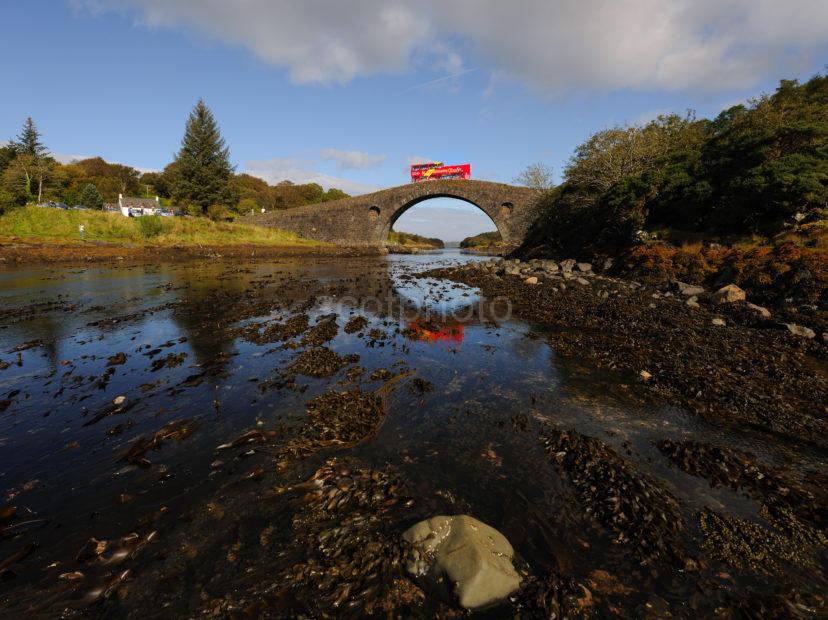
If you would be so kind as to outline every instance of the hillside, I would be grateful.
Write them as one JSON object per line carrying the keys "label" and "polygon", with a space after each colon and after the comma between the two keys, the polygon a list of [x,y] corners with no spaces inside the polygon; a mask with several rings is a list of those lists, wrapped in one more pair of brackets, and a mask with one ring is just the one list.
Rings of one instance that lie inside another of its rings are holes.
{"label": "hillside", "polygon": [[725,110],[714,119],[697,119],[693,114],[662,116],[643,126],[616,127],[596,133],[576,149],[564,173],[564,182],[545,196],[543,213],[519,252],[521,256],[561,258],[572,256],[587,260],[614,257],[614,272],[652,280],[673,279],[708,285],[733,282],[756,291],[767,304],[790,298],[826,305],[828,251],[825,230],[828,207],[828,76],[817,75],[805,84],[783,80],[775,92]]}
{"label": "hillside", "polygon": [[459,247],[465,250],[479,252],[485,252],[490,253],[502,251],[502,242],[500,233],[496,231],[491,231],[478,234],[464,239],[460,242]]}
{"label": "hillside", "polygon": [[386,241],[386,246],[402,248],[412,250],[431,250],[444,248],[444,244],[442,240],[435,238],[429,238],[412,233],[391,231]]}
{"label": "hillside", "polygon": [[86,244],[95,242],[162,246],[177,245],[204,245],[217,246],[235,244],[252,244],[290,246],[313,246],[319,243],[282,230],[232,223],[214,222],[206,218],[184,217],[149,217],[127,218],[120,214],[93,210],[67,210],[29,206],[15,209],[0,217],[0,242],[7,243],[14,240],[34,240],[57,243],[79,243],[79,225],[83,224],[85,228],[85,240]]}

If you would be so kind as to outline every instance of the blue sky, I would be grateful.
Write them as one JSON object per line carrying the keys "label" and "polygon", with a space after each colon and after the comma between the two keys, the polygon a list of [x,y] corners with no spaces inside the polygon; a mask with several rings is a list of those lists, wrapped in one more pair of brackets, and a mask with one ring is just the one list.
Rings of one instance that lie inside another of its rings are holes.
{"label": "blue sky", "polygon": [[[554,167],[557,179],[573,149],[593,132],[614,124],[643,122],[659,113],[696,109],[698,116],[709,116],[752,95],[772,91],[780,77],[805,79],[823,69],[828,59],[828,3],[823,0],[646,0],[578,2],[574,0],[524,0],[513,3],[491,0],[325,2],[321,0],[32,0],[3,3],[1,10],[4,96],[0,98],[0,140],[14,136],[27,116],[33,116],[49,148],[63,159],[95,155],[143,169],[161,169],[177,151],[187,113],[202,96],[216,115],[238,171],[249,171],[268,180],[314,181],[355,193],[406,183],[409,162],[430,159],[472,164],[473,177],[508,182],[526,165],[540,160]],[[398,228],[431,212],[433,223],[416,223],[416,232],[450,237],[479,230],[485,219],[459,228],[450,204],[431,201],[404,216]]]}

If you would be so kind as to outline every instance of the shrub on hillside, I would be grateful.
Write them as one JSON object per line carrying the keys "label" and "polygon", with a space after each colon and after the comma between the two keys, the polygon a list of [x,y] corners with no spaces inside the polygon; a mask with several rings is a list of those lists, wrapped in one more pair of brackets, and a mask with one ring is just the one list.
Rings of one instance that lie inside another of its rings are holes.
{"label": "shrub on hillside", "polygon": [[153,215],[155,216],[144,216],[137,218],[140,232],[143,237],[148,239],[156,237],[163,233],[165,229],[165,222],[161,216]]}

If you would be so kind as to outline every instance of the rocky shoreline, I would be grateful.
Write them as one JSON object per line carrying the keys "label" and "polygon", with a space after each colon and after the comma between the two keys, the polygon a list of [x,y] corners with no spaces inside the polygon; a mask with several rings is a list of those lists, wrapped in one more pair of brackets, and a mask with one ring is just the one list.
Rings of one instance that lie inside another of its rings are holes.
{"label": "rocky shoreline", "polygon": [[10,242],[0,242],[0,267],[15,267],[23,265],[89,263],[100,263],[117,264],[143,262],[179,261],[197,259],[257,259],[290,257],[341,256],[346,257],[379,255],[380,249],[323,245],[274,245],[252,244],[216,245],[135,245],[97,242],[75,243],[55,243],[15,240]]}
{"label": "rocky shoreline", "polygon": [[828,448],[828,417],[823,403],[828,402],[828,374],[825,369],[828,340],[824,316],[790,310],[777,314],[747,301],[745,292],[732,284],[713,291],[675,281],[654,286],[604,275],[611,263],[596,271],[591,264],[573,261],[499,259],[426,272],[428,277],[442,277],[480,288],[488,298],[507,297],[517,315],[547,326],[545,336],[557,352],[582,358],[599,367],[628,372],[631,379],[645,384],[651,393],[669,403],[676,404],[715,423],[737,427],[745,425]]}

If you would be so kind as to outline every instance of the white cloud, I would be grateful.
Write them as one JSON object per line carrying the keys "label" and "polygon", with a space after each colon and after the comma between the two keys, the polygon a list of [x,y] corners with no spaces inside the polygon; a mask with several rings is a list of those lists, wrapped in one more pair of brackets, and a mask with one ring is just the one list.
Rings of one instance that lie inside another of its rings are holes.
{"label": "white cloud", "polygon": [[762,79],[805,69],[828,47],[828,3],[824,0],[565,0],[523,0],[518,4],[494,0],[422,0],[412,3],[401,0],[365,0],[354,2],[267,0],[71,0],[75,5],[92,11],[119,10],[129,12],[151,27],[183,28],[245,48],[272,65],[286,68],[297,83],[345,83],[357,77],[426,66],[449,76],[465,70],[464,58],[473,54],[498,81],[513,78],[547,94],[581,90],[641,89],[722,91],[751,86]]}
{"label": "white cloud", "polygon": [[332,148],[322,150],[321,155],[323,159],[335,161],[339,170],[358,169],[366,169],[374,167],[382,163],[388,157],[382,153],[376,155],[358,151],[345,151]]}
{"label": "white cloud", "polygon": [[317,183],[327,190],[332,187],[340,189],[351,195],[365,194],[378,190],[378,186],[353,181],[345,178],[324,174],[314,169],[314,162],[310,161],[292,158],[272,158],[274,159],[248,161],[243,172],[261,178],[271,184],[275,184],[287,180],[297,184],[312,183]]}
{"label": "white cloud", "polygon": [[62,164],[68,164],[73,162],[80,161],[92,157],[88,155],[74,154],[66,154],[62,153],[52,152],[51,155],[55,160]]}

